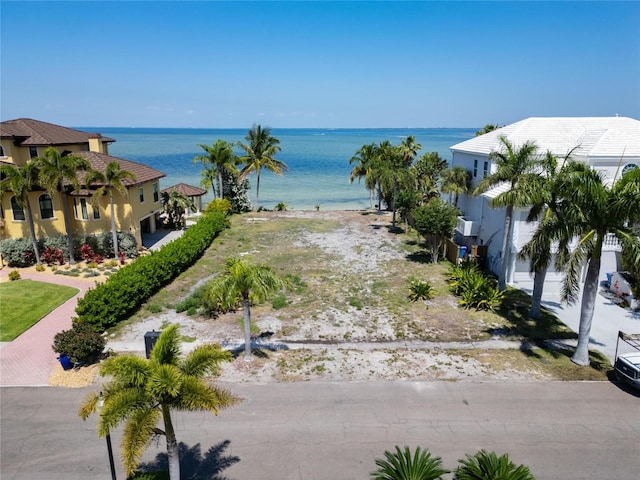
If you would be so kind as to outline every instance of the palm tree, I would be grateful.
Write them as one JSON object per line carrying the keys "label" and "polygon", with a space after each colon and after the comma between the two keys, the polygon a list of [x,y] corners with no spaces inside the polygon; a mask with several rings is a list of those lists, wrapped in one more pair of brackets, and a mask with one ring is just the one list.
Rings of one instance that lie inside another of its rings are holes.
{"label": "palm tree", "polygon": [[516,466],[509,458],[507,454],[498,457],[495,452],[488,452],[484,449],[473,455],[466,455],[466,459],[459,460],[460,466],[458,466],[454,472],[454,480],[535,480],[528,467],[524,465]]}
{"label": "palm tree", "polygon": [[207,288],[206,297],[209,303],[217,306],[221,304],[225,309],[232,310],[236,308],[238,304],[242,305],[243,311],[245,350],[245,360],[250,360],[251,356],[251,305],[265,301],[269,296],[288,286],[289,282],[275,273],[270,267],[261,264],[257,265],[247,260],[238,258],[227,258],[225,266],[225,272],[219,277],[211,281]]}
{"label": "palm tree", "polygon": [[[373,205],[373,196],[376,187],[376,183],[372,168],[373,161],[376,155],[376,145],[373,143],[363,145],[349,161],[350,164],[355,164],[351,172],[349,183],[353,183],[356,178],[360,179],[365,178],[365,186],[369,192],[370,204],[371,208]],[[378,203],[378,209],[381,207]]]}
{"label": "palm tree", "polygon": [[443,468],[441,458],[432,456],[428,449],[423,450],[418,446],[413,454],[407,445],[402,451],[397,445],[394,452],[384,451],[385,459],[376,459],[375,462],[379,469],[370,473],[370,478],[374,480],[434,480],[441,479],[444,474],[449,473],[449,471]]}
{"label": "palm tree", "polygon": [[271,129],[267,127],[262,127],[259,125],[254,125],[245,138],[248,144],[239,143],[238,145],[245,151],[246,155],[242,156],[239,160],[245,165],[238,177],[238,183],[242,182],[253,170],[256,174],[256,208],[259,208],[259,195],[260,177],[261,169],[264,168],[280,176],[289,169],[286,164],[272,157],[281,150],[279,140],[271,135]]}
{"label": "palm tree", "polygon": [[186,224],[185,214],[187,210],[196,208],[195,203],[192,198],[180,192],[174,187],[170,192],[163,192],[161,197],[164,209],[168,216],[168,223],[169,227],[178,230],[184,228]]}
{"label": "palm tree", "polygon": [[[222,173],[224,169],[229,172],[237,172],[236,166],[239,159],[233,152],[232,145],[223,140],[218,139],[212,146],[198,144],[207,154],[194,157],[193,162],[200,162],[203,166],[201,185],[206,189],[211,188],[215,198],[224,199],[223,177]],[[217,196],[214,181],[214,177],[217,183]]]}
{"label": "palm tree", "polygon": [[534,157],[536,153],[536,146],[534,142],[526,142],[516,149],[506,137],[500,136],[500,142],[502,147],[500,151],[494,151],[488,156],[497,164],[497,170],[483,179],[477,187],[474,193],[477,195],[504,183],[509,183],[509,190],[496,196],[491,203],[491,207],[506,207],[505,220],[503,234],[501,271],[499,277],[499,289],[503,291],[506,287],[506,280],[510,259],[510,250],[512,242],[512,219],[514,207],[522,207],[530,204],[530,199],[522,195],[522,191],[518,189],[518,182],[524,180],[527,176],[536,175],[537,162]]}
{"label": "palm tree", "polygon": [[81,185],[77,174],[81,170],[91,171],[91,164],[84,158],[80,156],[71,154],[67,155],[61,155],[54,147],[50,147],[45,150],[43,157],[38,157],[33,160],[37,165],[40,170],[39,177],[39,182],[47,191],[49,195],[54,196],[56,192],[60,192],[66,233],[68,238],[69,260],[70,264],[76,264],[73,251],[73,236],[67,196],[71,192],[80,190]]}
{"label": "palm tree", "polygon": [[[539,162],[542,169],[541,176],[529,176],[529,181],[525,183],[524,188],[529,190],[527,196],[531,201],[531,206],[526,222],[538,221],[538,227],[530,241],[525,244],[518,255],[521,259],[529,258],[530,273],[534,273],[534,280],[531,305],[528,317],[538,321],[541,317],[541,302],[547,271],[553,257],[552,247],[553,239],[549,237],[548,232],[558,230],[567,220],[558,216],[558,211],[563,200],[559,186],[561,182],[562,177],[572,171],[588,168],[584,164],[576,162],[569,162],[571,152],[565,156],[560,166],[558,160],[551,152],[547,152],[546,157]],[[558,244],[558,255],[566,255],[570,238],[565,235]],[[524,186],[521,181],[519,186]]]}
{"label": "palm tree", "polygon": [[0,168],[0,174],[2,178],[0,185],[0,198],[5,191],[12,191],[17,203],[25,210],[30,232],[31,240],[37,265],[41,263],[39,254],[38,245],[32,211],[29,196],[30,191],[37,185],[39,173],[39,170],[36,163],[30,160],[24,167],[18,167],[14,165],[2,165]]}
{"label": "palm tree", "polygon": [[422,198],[422,204],[429,202],[433,198],[441,196],[438,186],[441,176],[447,167],[447,161],[441,158],[437,152],[427,152],[420,156],[415,163],[411,167],[414,172],[417,190]]}
{"label": "palm tree", "polygon": [[107,164],[104,173],[96,170],[89,173],[85,178],[85,183],[90,187],[95,181],[101,185],[95,191],[92,198],[95,207],[98,203],[100,197],[108,193],[109,195],[111,219],[111,227],[114,256],[116,258],[119,250],[118,245],[116,224],[115,217],[114,190],[124,197],[128,197],[128,192],[125,184],[125,180],[135,181],[136,177],[134,173],[126,170],[121,170],[121,166],[118,162],[114,161]]}
{"label": "palm tree", "polygon": [[480,130],[475,132],[475,137],[480,136],[498,129],[502,127],[498,124],[487,124]]}
{"label": "palm tree", "polygon": [[457,208],[460,194],[468,192],[471,186],[471,177],[470,172],[460,166],[456,166],[446,169],[442,174],[442,179],[441,192],[454,195],[454,204]]}
{"label": "palm tree", "polygon": [[561,191],[564,195],[564,201],[558,214],[557,230],[548,233],[553,239],[577,238],[577,245],[568,255],[559,257],[559,265],[565,272],[562,288],[562,300],[573,304],[578,298],[581,268],[586,261],[587,267],[582,294],[577,348],[572,358],[573,362],[579,365],[589,365],[588,345],[599,281],[602,249],[605,240],[609,235],[617,238],[626,254],[636,263],[640,263],[640,238],[631,226],[640,211],[640,168],[627,171],[619,181],[610,186],[602,173],[590,168],[585,168],[571,173],[562,179]]}
{"label": "palm tree", "polygon": [[[125,423],[121,445],[123,464],[128,477],[135,473],[140,458],[144,450],[155,436],[164,435],[166,440],[170,480],[180,480],[179,450],[171,415],[171,410],[186,411],[210,411],[217,415],[219,410],[236,404],[241,400],[228,391],[212,384],[208,375],[218,376],[221,363],[232,359],[231,353],[223,350],[218,344],[199,345],[184,358],[180,357],[180,338],[178,325],[174,324],[161,332],[148,360],[132,355],[112,357],[103,362],[100,375],[113,377],[103,388],[104,395],[94,392],[87,395],[79,408],[79,415],[85,421],[99,406],[99,401],[103,403],[97,428],[99,436],[105,436],[121,423]],[[164,429],[156,427],[162,417]]]}

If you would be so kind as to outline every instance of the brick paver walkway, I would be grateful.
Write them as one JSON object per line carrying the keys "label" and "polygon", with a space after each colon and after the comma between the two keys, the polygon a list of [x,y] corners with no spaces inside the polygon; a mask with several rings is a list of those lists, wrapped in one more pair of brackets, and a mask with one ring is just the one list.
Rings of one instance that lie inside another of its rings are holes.
{"label": "brick paver walkway", "polygon": [[[95,286],[95,282],[90,279],[83,279],[40,272],[21,272],[21,278],[43,282],[47,282],[79,288],[79,293],[50,313],[28,330],[8,344],[4,345],[0,350],[0,386],[41,386],[48,385],[48,379],[58,362],[57,355],[51,348],[55,334],[63,330],[71,328],[71,319],[75,314],[75,309],[78,299],[82,297],[88,288]],[[0,270],[0,277],[7,277],[11,269]]]}

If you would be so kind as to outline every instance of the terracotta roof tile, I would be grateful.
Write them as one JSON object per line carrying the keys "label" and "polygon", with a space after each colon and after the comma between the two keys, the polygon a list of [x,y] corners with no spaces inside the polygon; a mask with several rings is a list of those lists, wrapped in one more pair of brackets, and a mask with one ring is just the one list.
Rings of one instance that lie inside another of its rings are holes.
{"label": "terracotta roof tile", "polygon": [[[121,169],[132,172],[136,177],[135,181],[127,179],[123,180],[124,185],[128,187],[139,185],[144,183],[162,178],[166,176],[164,173],[141,163],[131,161],[96,152],[74,152],[74,154],[82,157],[88,160],[93,169],[104,173],[106,169],[107,164],[115,161],[119,164]],[[81,183],[84,178],[84,172],[79,172],[78,176]]]}
{"label": "terracotta roof tile", "polygon": [[[5,138],[12,138],[21,146],[42,146],[55,145],[78,144],[88,144],[90,136],[94,138],[96,134],[72,129],[65,127],[27,118],[22,118],[0,122],[0,137]],[[102,142],[110,143],[116,140],[108,137],[102,137]]]}
{"label": "terracotta roof tile", "polygon": [[182,183],[180,183],[162,190],[161,193],[169,193],[175,189],[180,193],[186,196],[192,196],[190,197],[206,195],[207,191],[201,188]]}

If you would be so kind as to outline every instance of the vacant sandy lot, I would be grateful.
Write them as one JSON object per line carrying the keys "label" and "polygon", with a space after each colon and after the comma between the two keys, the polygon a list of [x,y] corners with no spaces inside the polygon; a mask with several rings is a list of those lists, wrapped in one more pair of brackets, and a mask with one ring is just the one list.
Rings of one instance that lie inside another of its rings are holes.
{"label": "vacant sandy lot", "polygon": [[[260,227],[264,234],[251,233],[251,241],[242,238],[244,250],[233,247],[236,253],[262,259],[268,250],[273,252],[272,241],[290,255],[284,261],[272,260],[280,271],[291,269],[306,283],[305,291],[298,299],[295,292],[288,294],[289,306],[278,311],[265,304],[251,310],[256,331],[269,335],[262,342],[281,349],[245,361],[243,355],[225,366],[221,380],[235,382],[302,381],[316,379],[339,381],[378,379],[501,380],[529,380],[546,378],[540,370],[507,361],[511,354],[517,359],[521,343],[478,334],[487,328],[483,315],[458,309],[454,300],[446,294],[439,295],[428,305],[406,301],[399,305],[384,301],[385,291],[397,287],[397,281],[407,282],[406,273],[425,266],[407,260],[406,239],[390,233],[391,215],[387,213],[323,212],[261,212],[235,218],[234,228]],[[180,324],[186,350],[204,342],[217,342],[230,347],[242,345],[241,313],[237,312],[214,319],[191,317],[171,309],[164,310],[123,328],[110,339],[107,347],[117,352],[144,352],[144,333],[176,322]],[[271,223],[302,221],[287,238],[279,229],[269,229]],[[219,241],[220,255],[232,240],[224,238]],[[496,367],[496,352],[506,355],[507,360]],[[455,330],[449,340],[447,330]]]}

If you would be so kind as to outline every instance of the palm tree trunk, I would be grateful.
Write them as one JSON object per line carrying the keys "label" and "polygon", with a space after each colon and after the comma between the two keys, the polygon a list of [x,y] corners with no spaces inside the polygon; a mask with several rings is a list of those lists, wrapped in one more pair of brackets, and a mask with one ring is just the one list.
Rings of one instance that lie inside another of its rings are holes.
{"label": "palm tree trunk", "polygon": [[67,235],[69,254],[69,261],[70,265],[76,264],[73,252],[73,234],[71,225],[69,210],[67,201],[68,197],[62,188],[61,193],[61,197],[62,201],[64,222]]}
{"label": "palm tree trunk", "polygon": [[603,237],[599,235],[596,241],[597,243],[591,258],[589,262],[582,295],[580,318],[578,336],[578,343],[574,354],[571,359],[575,363],[582,366],[586,366],[590,364],[588,346],[589,346],[590,334],[595,306],[595,300],[597,295],[601,262],[601,253]]}
{"label": "palm tree trunk", "polygon": [[224,199],[223,185],[223,180],[222,173],[219,169],[217,177],[218,183],[218,191],[219,197],[220,199]]}
{"label": "palm tree trunk", "polygon": [[29,200],[27,196],[26,201],[26,208],[28,220],[30,231],[31,239],[37,264],[40,264],[41,262],[38,249],[38,245],[36,236],[35,231],[35,227],[31,208]]}
{"label": "palm tree trunk", "polygon": [[245,349],[245,360],[248,361],[251,359],[251,324],[250,301],[248,295],[243,295],[243,311],[244,327]]}
{"label": "palm tree trunk", "polygon": [[115,210],[112,191],[110,189],[110,200],[111,222],[112,239],[114,254],[114,259],[118,257],[118,246],[116,226],[115,219]]}
{"label": "palm tree trunk", "polygon": [[503,240],[502,245],[502,257],[501,270],[498,281],[498,286],[501,291],[506,290],[506,279],[510,258],[510,251],[512,231],[511,232],[512,222],[513,208],[510,204],[506,209]]}
{"label": "palm tree trunk", "polygon": [[532,302],[530,310],[528,316],[535,320],[539,320],[541,317],[541,301],[543,292],[544,284],[547,272],[547,267],[545,267],[535,271],[534,276],[534,280],[532,296]]}
{"label": "palm tree trunk", "polygon": [[165,434],[166,438],[169,473],[170,480],[180,480],[180,466],[179,449],[171,419],[170,413],[170,409],[168,405],[162,404],[161,406],[165,428]]}

